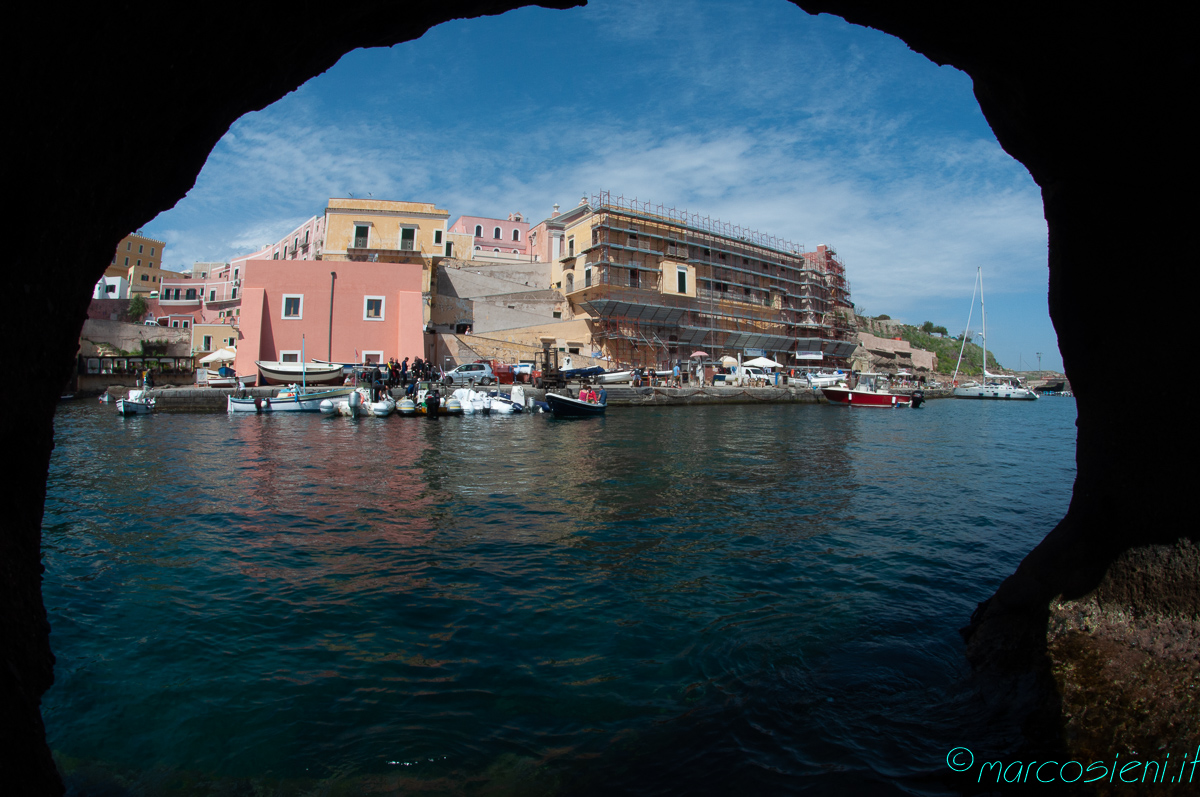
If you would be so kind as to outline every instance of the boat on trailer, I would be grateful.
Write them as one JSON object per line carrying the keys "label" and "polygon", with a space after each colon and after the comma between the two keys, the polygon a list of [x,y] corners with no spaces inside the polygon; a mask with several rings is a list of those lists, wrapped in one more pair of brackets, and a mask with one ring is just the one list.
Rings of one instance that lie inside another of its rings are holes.
{"label": "boat on trailer", "polygon": [[256,361],[256,365],[263,378],[264,384],[278,384],[287,385],[299,382],[325,384],[342,381],[343,365],[336,363],[326,363],[282,361]]}

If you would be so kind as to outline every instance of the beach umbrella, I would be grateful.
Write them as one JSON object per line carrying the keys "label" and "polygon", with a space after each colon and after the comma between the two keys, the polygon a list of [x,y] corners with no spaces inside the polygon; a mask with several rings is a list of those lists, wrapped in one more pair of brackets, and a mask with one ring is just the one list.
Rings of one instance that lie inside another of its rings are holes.
{"label": "beach umbrella", "polygon": [[738,362],[737,358],[730,356],[723,356],[721,361],[722,366],[726,367],[730,367],[737,366]]}
{"label": "beach umbrella", "polygon": [[200,360],[200,364],[207,364],[217,362],[230,362],[234,360],[236,356],[236,350],[231,347],[225,347],[209,354]]}
{"label": "beach umbrella", "polygon": [[709,356],[706,352],[698,350],[690,354],[690,358],[703,358]]}
{"label": "beach umbrella", "polygon": [[758,357],[744,363],[748,366],[764,368],[780,368],[784,365],[766,357]]}

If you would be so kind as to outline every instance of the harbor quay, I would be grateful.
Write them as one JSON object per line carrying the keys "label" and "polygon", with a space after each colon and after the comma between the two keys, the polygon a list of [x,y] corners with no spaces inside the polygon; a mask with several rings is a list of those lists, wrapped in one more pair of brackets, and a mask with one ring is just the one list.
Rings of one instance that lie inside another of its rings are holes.
{"label": "harbor quay", "polygon": [[[724,386],[682,387],[635,387],[620,385],[606,386],[608,407],[619,407],[773,403],[819,404],[827,402],[813,389],[791,385],[775,387]],[[165,387],[151,389],[150,394],[155,400],[155,407],[157,412],[225,412],[227,408],[226,396],[235,394],[242,395],[240,390],[202,387]],[[245,396],[271,398],[281,389],[277,386],[245,388]],[[946,398],[952,395],[951,388],[934,388],[923,391],[927,399]],[[547,391],[522,385],[526,397],[543,402]],[[127,388],[115,387],[107,391],[113,400],[124,395]],[[396,388],[389,392],[396,399],[404,397],[404,389]],[[510,395],[511,386],[499,386],[500,395]],[[579,391],[579,384],[566,389],[574,395]],[[909,395],[912,390],[895,390],[896,395]]]}

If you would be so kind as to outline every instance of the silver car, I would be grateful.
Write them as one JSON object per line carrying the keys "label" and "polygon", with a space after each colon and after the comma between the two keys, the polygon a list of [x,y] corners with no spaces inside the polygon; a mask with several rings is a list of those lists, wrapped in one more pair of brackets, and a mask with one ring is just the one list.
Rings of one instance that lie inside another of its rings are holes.
{"label": "silver car", "polygon": [[447,373],[444,379],[444,384],[448,386],[457,385],[465,386],[472,383],[478,386],[489,386],[497,381],[495,375],[488,363],[469,363],[460,366]]}

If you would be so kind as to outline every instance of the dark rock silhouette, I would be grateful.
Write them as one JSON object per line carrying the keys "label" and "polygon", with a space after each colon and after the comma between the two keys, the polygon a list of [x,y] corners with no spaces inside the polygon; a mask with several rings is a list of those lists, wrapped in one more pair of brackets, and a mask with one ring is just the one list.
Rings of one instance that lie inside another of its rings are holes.
{"label": "dark rock silhouette", "polygon": [[[968,631],[968,653],[981,670],[1029,675],[1031,709],[1039,707],[1049,732],[1072,719],[1054,692],[1055,656],[1087,655],[1098,625],[1072,624],[1086,607],[1135,646],[1137,617],[1162,628],[1200,618],[1197,530],[1187,519],[1179,486],[1187,421],[1170,410],[1182,393],[1170,393],[1167,374],[1149,387],[1115,374],[1146,374],[1162,343],[1181,340],[1179,314],[1154,316],[1151,308],[1182,293],[1176,283],[1196,256],[1183,246],[1195,202],[1185,198],[1195,173],[1194,150],[1182,119],[1195,84],[1195,50],[1181,22],[1160,11],[1028,4],[897,3],[893,0],[795,1],[810,13],[828,12],[894,34],[928,57],[968,72],[984,113],[1005,150],[1027,166],[1042,190],[1050,240],[1049,306],[1078,405],[1078,476],[1069,513],[977,612]],[[90,292],[121,238],[179,200],[191,188],[212,147],[240,115],[264,107],[331,66],[350,49],[408,41],[447,19],[503,12],[523,3],[443,0],[439,3],[366,0],[338,8],[338,25],[312,24],[329,7],[317,3],[163,6],[140,2],[61,9],[45,5],[5,27],[9,146],[3,166],[12,231],[34,245],[28,262],[15,262],[4,338],[31,372],[19,413],[0,429],[3,447],[16,462],[2,486],[8,514],[0,542],[0,783],[24,785],[23,794],[62,793],[40,718],[40,698],[54,680],[41,588],[40,532],[56,400],[71,371]],[[1056,637],[1047,631],[1055,622],[1071,625]],[[539,5],[566,7],[580,3],[547,1]],[[138,46],[121,47],[133,32]],[[1161,661],[1151,650],[1140,662]]]}

